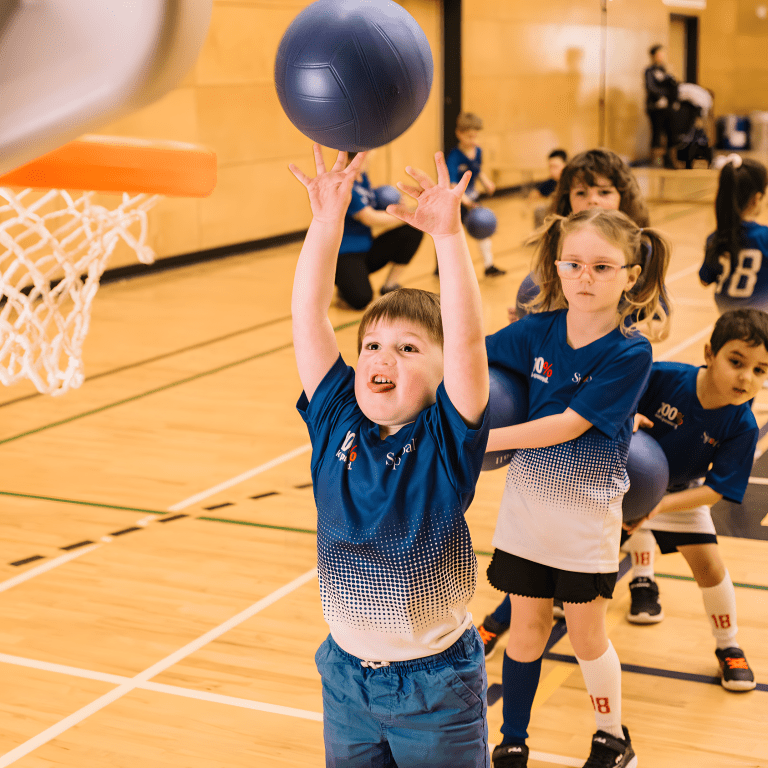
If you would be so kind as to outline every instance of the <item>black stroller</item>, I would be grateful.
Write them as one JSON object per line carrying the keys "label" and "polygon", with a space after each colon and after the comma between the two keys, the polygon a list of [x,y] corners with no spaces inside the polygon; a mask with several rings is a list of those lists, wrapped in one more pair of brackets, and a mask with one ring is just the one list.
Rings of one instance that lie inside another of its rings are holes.
{"label": "black stroller", "polygon": [[673,106],[672,115],[675,144],[669,154],[676,158],[678,163],[686,168],[709,167],[713,157],[713,149],[710,145],[707,134],[704,129],[704,121],[710,114],[713,103],[712,94],[702,87],[691,83],[679,83],[677,99]]}

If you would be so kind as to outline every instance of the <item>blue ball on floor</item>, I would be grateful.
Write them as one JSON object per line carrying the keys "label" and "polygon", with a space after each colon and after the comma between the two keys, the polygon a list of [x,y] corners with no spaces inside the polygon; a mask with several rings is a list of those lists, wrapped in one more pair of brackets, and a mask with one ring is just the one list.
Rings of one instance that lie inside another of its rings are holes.
{"label": "blue ball on floor", "polygon": [[669,482],[669,468],[667,459],[659,443],[647,432],[640,428],[631,438],[627,463],[627,471],[630,482],[630,488],[623,498],[623,518],[625,522],[632,522],[649,514],[665,495]]}
{"label": "blue ball on floor", "polygon": [[412,16],[393,0],[317,0],[302,11],[289,26],[280,42],[275,63],[275,85],[282,108],[293,124],[306,136],[324,146],[347,151],[363,151],[389,143],[403,133],[418,117],[427,101],[433,78],[433,61],[426,35]]}
{"label": "blue ball on floor", "polygon": [[[489,420],[491,429],[519,424],[527,421],[528,409],[528,385],[525,377],[508,369],[491,364],[489,368],[490,387],[489,406]],[[485,471],[501,468],[509,464],[514,450],[485,452],[482,468]]]}
{"label": "blue ball on floor", "polygon": [[389,185],[383,185],[375,188],[376,204],[376,208],[382,210],[386,209],[387,206],[391,204],[399,204],[401,200],[401,193],[396,187]]}
{"label": "blue ball on floor", "polygon": [[470,209],[467,214],[464,223],[470,236],[476,239],[482,240],[491,236],[495,233],[497,226],[497,219],[494,213],[490,209],[481,206]]}

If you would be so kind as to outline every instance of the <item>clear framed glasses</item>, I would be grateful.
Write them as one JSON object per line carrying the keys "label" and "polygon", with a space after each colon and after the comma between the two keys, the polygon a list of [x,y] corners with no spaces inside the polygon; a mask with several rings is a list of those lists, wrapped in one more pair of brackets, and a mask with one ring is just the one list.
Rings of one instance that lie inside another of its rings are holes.
{"label": "clear framed glasses", "polygon": [[629,268],[635,265],[618,265],[607,263],[586,264],[582,262],[554,260],[559,276],[564,279],[579,279],[586,269],[596,281],[609,281],[615,278],[618,273],[621,269]]}

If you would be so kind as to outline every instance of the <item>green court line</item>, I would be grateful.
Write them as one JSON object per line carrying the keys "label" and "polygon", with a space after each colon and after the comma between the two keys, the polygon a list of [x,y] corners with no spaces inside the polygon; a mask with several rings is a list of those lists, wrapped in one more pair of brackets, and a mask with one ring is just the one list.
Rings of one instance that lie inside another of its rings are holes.
{"label": "green court line", "polygon": [[[658,577],[686,581],[695,581],[694,577],[662,573],[655,572],[655,576]],[[768,586],[764,585],[757,585],[737,582],[733,582],[734,587],[738,587],[768,591]]]}
{"label": "green court line", "polygon": [[[82,419],[111,409],[173,388],[229,369],[274,353],[291,348],[293,344],[291,342],[220,366],[150,390],[61,420],[0,440],[0,446],[13,441]],[[359,324],[360,318],[335,327],[334,332]]]}
{"label": "green court line", "polygon": [[[137,512],[148,514],[167,515],[167,511],[115,505],[110,504],[28,494],[14,492],[0,491],[0,496],[16,497],[108,509]],[[205,516],[199,516],[192,519],[228,524],[306,534],[317,535],[317,530],[261,523],[251,521]],[[656,577],[687,581],[694,581],[693,577],[662,573],[656,572]],[[768,586],[734,582],[735,587],[768,591]],[[474,550],[476,555],[491,557],[494,553],[482,550]]]}
{"label": "green court line", "polygon": [[69,504],[125,511],[138,512],[148,514],[165,515],[169,512],[156,510],[116,505],[53,497],[13,492],[0,491],[0,496],[4,496],[22,498]]}

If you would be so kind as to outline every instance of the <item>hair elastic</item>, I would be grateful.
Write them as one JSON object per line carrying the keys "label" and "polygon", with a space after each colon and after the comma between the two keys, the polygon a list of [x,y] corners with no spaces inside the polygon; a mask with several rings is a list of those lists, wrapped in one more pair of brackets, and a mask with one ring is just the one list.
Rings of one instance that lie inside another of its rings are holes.
{"label": "hair elastic", "polygon": [[732,153],[727,156],[726,161],[727,163],[731,163],[735,169],[741,167],[742,163],[742,158],[740,154]]}

